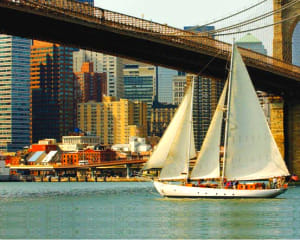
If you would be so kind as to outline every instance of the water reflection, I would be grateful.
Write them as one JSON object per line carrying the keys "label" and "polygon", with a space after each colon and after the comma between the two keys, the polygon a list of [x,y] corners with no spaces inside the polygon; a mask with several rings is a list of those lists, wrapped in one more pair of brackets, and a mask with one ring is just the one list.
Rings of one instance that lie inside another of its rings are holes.
{"label": "water reflection", "polygon": [[133,238],[185,239],[190,238],[300,238],[299,222],[300,218],[300,188],[291,189],[280,199],[248,199],[233,200],[189,199],[185,200],[179,199],[166,199],[158,196],[151,183],[74,183],[70,184],[58,183],[32,183],[19,184],[0,184],[0,238],[124,238],[128,239]]}

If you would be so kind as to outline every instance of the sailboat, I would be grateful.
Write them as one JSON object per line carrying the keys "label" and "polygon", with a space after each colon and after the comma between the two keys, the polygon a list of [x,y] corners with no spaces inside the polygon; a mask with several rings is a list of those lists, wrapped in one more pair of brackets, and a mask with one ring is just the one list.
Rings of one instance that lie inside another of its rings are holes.
{"label": "sailboat", "polygon": [[[287,184],[281,181],[280,184],[271,182],[270,179],[281,180],[290,175],[270,130],[249,75],[237,47],[233,44],[229,76],[226,82],[205,138],[193,169],[190,172],[190,160],[196,157],[194,142],[192,117],[193,113],[193,84],[190,85],[180,105],[168,127],[150,158],[146,163],[143,170],[156,169],[161,169],[158,179],[154,181],[154,186],[163,197],[200,198],[273,198],[287,191]],[[220,163],[220,149],[223,125],[225,124],[223,163]],[[217,184],[204,184],[211,179],[217,180]]]}

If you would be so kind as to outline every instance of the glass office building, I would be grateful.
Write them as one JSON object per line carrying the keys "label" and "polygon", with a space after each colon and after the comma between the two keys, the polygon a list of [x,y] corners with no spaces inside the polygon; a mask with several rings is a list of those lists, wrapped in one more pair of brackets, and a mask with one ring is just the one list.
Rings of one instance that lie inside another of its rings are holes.
{"label": "glass office building", "polygon": [[166,103],[171,104],[173,101],[173,94],[172,83],[174,76],[178,75],[178,73],[176,70],[160,67],[156,67],[156,71],[157,77],[156,75],[157,83],[157,91],[158,101],[162,103]]}
{"label": "glass office building", "polygon": [[31,40],[18,37],[0,34],[0,151],[13,152],[17,151],[30,144],[30,118],[29,114],[30,102],[30,52]]}

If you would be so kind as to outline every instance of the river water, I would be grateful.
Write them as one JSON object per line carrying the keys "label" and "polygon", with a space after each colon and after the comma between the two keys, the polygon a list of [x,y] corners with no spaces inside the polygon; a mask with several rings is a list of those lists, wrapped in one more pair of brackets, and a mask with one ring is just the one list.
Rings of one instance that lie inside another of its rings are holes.
{"label": "river water", "polygon": [[133,239],[144,239],[148,238],[155,239],[200,239],[211,238],[215,239],[228,238],[233,239],[244,238],[282,238],[300,238],[300,187],[292,187],[284,194],[274,199],[244,199],[224,200],[202,199],[163,199],[156,192],[151,183],[145,182],[128,183],[124,182],[72,183],[36,183],[0,183],[0,238],[39,238],[48,239],[68,238]]}

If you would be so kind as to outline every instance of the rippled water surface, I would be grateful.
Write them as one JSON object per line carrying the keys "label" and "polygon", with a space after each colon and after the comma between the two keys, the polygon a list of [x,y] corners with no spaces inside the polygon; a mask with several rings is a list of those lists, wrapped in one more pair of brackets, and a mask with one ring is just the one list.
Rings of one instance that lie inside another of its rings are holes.
{"label": "rippled water surface", "polygon": [[187,200],[163,199],[156,192],[151,183],[99,183],[0,183],[0,238],[106,238],[138,239],[153,238],[165,239],[175,238],[179,239],[212,238],[269,238],[300,238],[300,187],[291,187],[286,193],[275,199],[205,200]]}

